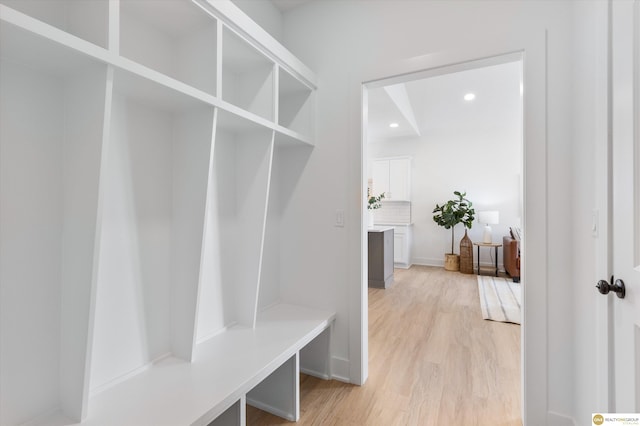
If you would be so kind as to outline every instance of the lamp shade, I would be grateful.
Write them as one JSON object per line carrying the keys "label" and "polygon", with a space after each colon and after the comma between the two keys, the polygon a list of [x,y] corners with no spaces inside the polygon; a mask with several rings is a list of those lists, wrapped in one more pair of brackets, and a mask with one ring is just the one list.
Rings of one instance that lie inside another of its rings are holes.
{"label": "lamp shade", "polygon": [[490,225],[499,223],[499,212],[497,211],[481,211],[479,212],[478,213],[478,222],[482,224],[486,224]]}

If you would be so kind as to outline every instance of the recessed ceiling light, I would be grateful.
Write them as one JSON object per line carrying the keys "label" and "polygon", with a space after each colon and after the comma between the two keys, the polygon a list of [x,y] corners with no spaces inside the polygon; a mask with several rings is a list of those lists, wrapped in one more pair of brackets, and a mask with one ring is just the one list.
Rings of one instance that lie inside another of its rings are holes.
{"label": "recessed ceiling light", "polygon": [[395,122],[391,123],[389,125],[390,128],[398,128],[399,126],[399,124]]}
{"label": "recessed ceiling light", "polygon": [[473,93],[468,93],[464,95],[464,100],[467,101],[471,101],[475,99],[475,94]]}

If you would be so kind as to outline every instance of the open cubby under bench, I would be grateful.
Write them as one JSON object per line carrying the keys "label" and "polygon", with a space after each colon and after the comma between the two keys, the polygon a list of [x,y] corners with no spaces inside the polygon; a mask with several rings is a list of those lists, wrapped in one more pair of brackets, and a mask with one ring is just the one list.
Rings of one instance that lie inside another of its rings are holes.
{"label": "open cubby under bench", "polygon": [[192,363],[170,356],[156,363],[147,370],[90,398],[89,414],[82,425],[134,425],[138,426],[183,425],[245,425],[245,403],[292,421],[297,421],[299,417],[299,371],[329,379],[329,355],[330,333],[335,313],[287,304],[277,304],[259,313],[255,328],[235,326],[198,345]]}

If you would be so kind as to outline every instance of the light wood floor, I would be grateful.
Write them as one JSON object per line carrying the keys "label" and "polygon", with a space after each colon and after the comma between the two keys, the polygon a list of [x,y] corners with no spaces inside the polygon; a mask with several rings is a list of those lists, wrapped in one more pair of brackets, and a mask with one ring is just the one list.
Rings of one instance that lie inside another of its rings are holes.
{"label": "light wood floor", "polygon": [[[303,375],[301,379],[301,417],[297,425],[400,425],[521,426],[520,401],[520,326],[483,320],[480,312],[476,276],[445,271],[441,268],[414,266],[408,270],[395,270],[395,284],[389,289],[369,289],[369,380],[361,387],[334,381],[325,381]],[[251,407],[247,407],[247,425],[295,425],[290,422]]]}

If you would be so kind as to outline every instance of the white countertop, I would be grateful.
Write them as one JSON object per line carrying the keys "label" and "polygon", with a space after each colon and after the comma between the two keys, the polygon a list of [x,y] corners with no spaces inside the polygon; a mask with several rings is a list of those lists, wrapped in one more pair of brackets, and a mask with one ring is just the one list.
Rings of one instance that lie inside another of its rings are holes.
{"label": "white countertop", "polygon": [[413,223],[388,223],[384,222],[386,223],[375,223],[374,227],[387,227],[392,226],[390,227],[397,226],[413,226]]}
{"label": "white countertop", "polygon": [[395,229],[391,226],[384,226],[376,225],[372,227],[368,227],[368,232],[383,232]]}

